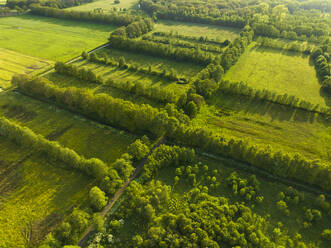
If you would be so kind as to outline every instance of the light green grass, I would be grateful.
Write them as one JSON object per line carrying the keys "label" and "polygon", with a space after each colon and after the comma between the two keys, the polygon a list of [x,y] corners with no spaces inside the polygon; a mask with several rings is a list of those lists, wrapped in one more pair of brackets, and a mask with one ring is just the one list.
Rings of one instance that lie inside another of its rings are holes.
{"label": "light green grass", "polygon": [[229,137],[235,137],[248,140],[253,144],[257,144],[264,147],[270,145],[275,151],[280,150],[292,153],[299,153],[310,159],[320,159],[328,164],[331,160],[331,127],[330,123],[313,115],[305,111],[295,110],[274,104],[250,100],[245,97],[227,95],[225,94],[217,94],[207,101],[208,105],[203,106],[197,118],[193,119],[193,125],[198,126],[203,126],[209,128],[222,136]]}
{"label": "light green grass", "polygon": [[29,74],[34,71],[44,68],[49,65],[54,64],[50,61],[41,59],[29,56],[9,50],[8,49],[0,48],[0,88],[6,88],[11,85],[10,81],[14,74],[25,74],[23,73]]}
{"label": "light green grass", "polygon": [[22,16],[1,18],[0,25],[0,47],[5,48],[24,54],[35,57],[57,61],[66,61],[76,56],[79,56],[83,50],[87,50],[92,49],[97,46],[106,43],[110,32],[116,28],[116,27],[109,25],[95,24],[91,23],[65,20],[29,15],[24,15]]}
{"label": "light green grass", "polygon": [[[0,169],[0,247],[5,248],[14,248],[37,247],[37,245],[51,229],[55,227],[70,211],[74,206],[78,207],[86,202],[89,188],[91,187],[91,180],[77,171],[74,172],[55,167],[49,164],[46,159],[39,156],[33,156],[21,163],[20,161],[26,157],[32,151],[23,148],[12,143],[0,136],[0,159],[1,157]],[[28,247],[24,240],[23,231],[30,225],[31,223],[32,229],[31,241]]]}
{"label": "light green grass", "polygon": [[271,90],[280,94],[286,93],[315,104],[320,104],[321,106],[325,106],[329,100],[320,95],[320,87],[314,66],[309,62],[309,56],[294,52],[283,52],[277,49],[258,47],[253,43],[241,57],[237,63],[226,73],[225,78],[226,80],[239,82],[239,81],[243,81],[254,88]]}
{"label": "light green grass", "polygon": [[120,2],[119,4],[115,4],[113,0],[98,0],[91,3],[85,4],[82,5],[69,8],[66,9],[68,10],[81,11],[94,11],[92,10],[101,8],[104,11],[110,11],[114,9],[115,8],[119,9],[120,8],[133,9],[137,9],[138,7],[138,0],[120,0]]}
{"label": "light green grass", "polygon": [[239,35],[240,29],[228,27],[222,27],[214,25],[209,25],[193,23],[181,22],[164,20],[159,22],[155,25],[154,31],[169,32],[177,33],[181,35],[200,37],[206,37],[220,41],[228,40],[232,41]]}
{"label": "light green grass", "polygon": [[53,105],[36,100],[26,96],[9,92],[4,92],[0,99],[0,113],[8,118],[17,122],[21,125],[28,127],[37,133],[56,140],[64,146],[72,149],[88,158],[95,157],[109,163],[113,162],[125,152],[127,148],[136,138],[136,136],[122,131],[87,120],[74,114],[56,107]]}
{"label": "light green grass", "polygon": [[140,67],[146,67],[151,66],[156,69],[161,70],[165,69],[168,70],[174,70],[178,74],[183,75],[188,77],[192,77],[201,70],[203,69],[203,67],[192,63],[178,62],[172,59],[160,58],[143,54],[128,52],[121,50],[105,48],[96,53],[101,54],[106,53],[111,59],[118,60],[121,56],[125,58],[126,62],[133,64],[135,64]]}
{"label": "light green grass", "polygon": [[7,1],[8,0],[0,0],[0,5],[5,5]]}

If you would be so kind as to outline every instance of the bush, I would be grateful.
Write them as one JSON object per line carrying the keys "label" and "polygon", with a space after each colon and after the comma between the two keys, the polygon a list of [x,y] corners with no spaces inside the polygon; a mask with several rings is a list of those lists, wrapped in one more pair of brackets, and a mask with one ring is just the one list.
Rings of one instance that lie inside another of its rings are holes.
{"label": "bush", "polygon": [[107,203],[107,198],[105,195],[105,193],[96,186],[92,188],[89,193],[89,198],[91,206],[94,210],[99,211],[103,209],[103,207],[105,207]]}

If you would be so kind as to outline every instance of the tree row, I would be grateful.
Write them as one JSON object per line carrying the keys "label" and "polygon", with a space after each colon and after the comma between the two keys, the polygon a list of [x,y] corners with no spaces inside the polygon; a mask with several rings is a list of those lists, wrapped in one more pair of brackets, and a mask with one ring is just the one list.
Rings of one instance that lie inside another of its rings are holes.
{"label": "tree row", "polygon": [[75,20],[82,21],[88,21],[105,24],[109,24],[121,26],[124,25],[129,25],[129,24],[139,20],[141,18],[129,14],[114,12],[110,14],[95,13],[91,12],[77,11],[68,11],[55,8],[37,6],[32,8],[31,9],[31,13],[37,15],[52,17],[63,19]]}

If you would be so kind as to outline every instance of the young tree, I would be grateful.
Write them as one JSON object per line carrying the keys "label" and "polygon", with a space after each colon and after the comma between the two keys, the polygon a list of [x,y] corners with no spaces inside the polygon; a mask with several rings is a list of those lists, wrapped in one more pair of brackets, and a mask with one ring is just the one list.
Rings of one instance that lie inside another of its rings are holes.
{"label": "young tree", "polygon": [[95,186],[90,190],[89,195],[89,197],[90,203],[93,209],[97,211],[100,211],[102,208],[106,206],[107,202],[107,198],[105,195],[105,193],[96,186]]}

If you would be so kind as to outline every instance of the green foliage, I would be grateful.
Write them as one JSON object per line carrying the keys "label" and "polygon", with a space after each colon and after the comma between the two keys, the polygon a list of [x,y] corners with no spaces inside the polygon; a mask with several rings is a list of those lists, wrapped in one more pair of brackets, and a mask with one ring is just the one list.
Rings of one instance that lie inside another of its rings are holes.
{"label": "green foliage", "polygon": [[54,8],[38,6],[34,6],[31,10],[32,13],[36,15],[46,16],[50,17],[54,17],[62,19],[76,20],[83,21],[90,21],[99,23],[119,25],[119,26],[124,25],[128,25],[138,20],[138,17],[124,13],[114,12],[111,14],[106,14],[89,12],[71,11],[62,10]]}
{"label": "green foliage", "polygon": [[133,156],[135,160],[140,160],[147,156],[150,150],[148,146],[145,144],[139,139],[138,139],[128,147],[128,153]]}
{"label": "green foliage", "polygon": [[326,240],[327,241],[331,241],[331,230],[329,229],[325,229],[322,233],[321,235],[322,239]]}
{"label": "green foliage", "polygon": [[107,198],[105,195],[105,193],[96,186],[95,186],[90,190],[89,195],[89,200],[92,207],[95,211],[99,211],[103,209],[103,207],[105,207],[107,203]]}

